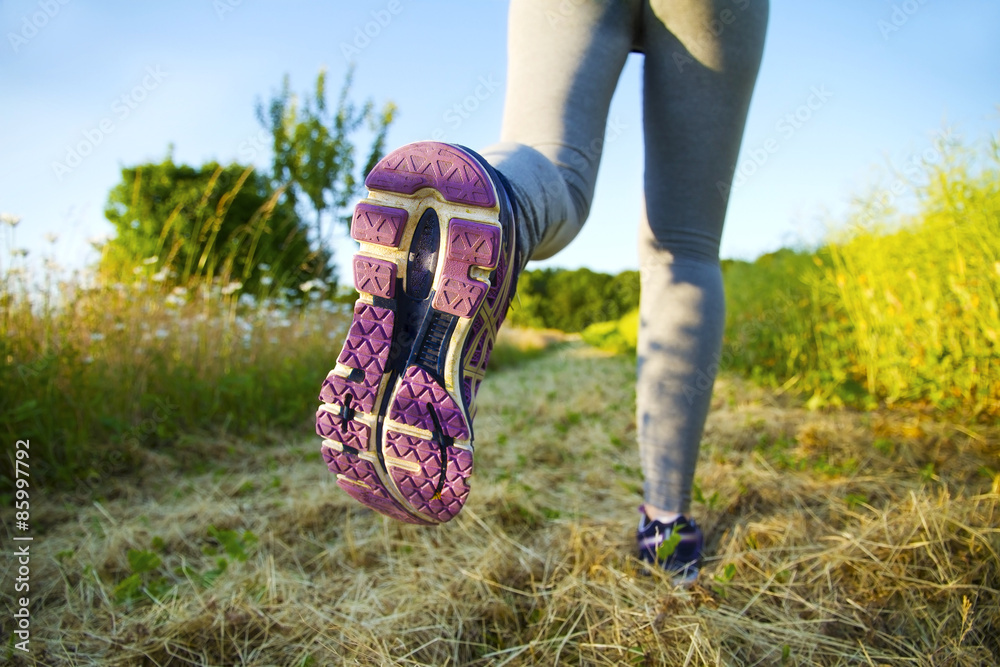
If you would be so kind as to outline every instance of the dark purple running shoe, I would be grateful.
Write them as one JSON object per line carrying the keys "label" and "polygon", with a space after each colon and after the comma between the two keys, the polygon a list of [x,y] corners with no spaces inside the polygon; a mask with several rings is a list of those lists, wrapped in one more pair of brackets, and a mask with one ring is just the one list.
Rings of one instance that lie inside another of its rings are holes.
{"label": "dark purple running shoe", "polygon": [[350,235],[361,244],[353,262],[355,286],[360,293],[346,342],[321,391],[315,430],[323,437],[322,454],[339,485],[354,498],[389,517],[416,524],[438,524],[456,517],[466,501],[473,464],[475,398],[499,329],[514,293],[520,264],[512,200],[501,175],[468,148],[434,142],[419,142],[402,147],[382,159],[365,179],[368,196],[356,206]]}
{"label": "dark purple running shoe", "polygon": [[640,506],[641,517],[637,532],[637,540],[640,560],[656,565],[674,574],[674,582],[679,585],[690,585],[698,578],[699,564],[703,547],[703,533],[694,521],[682,516],[673,522],[667,523],[651,520],[646,516],[644,508]]}

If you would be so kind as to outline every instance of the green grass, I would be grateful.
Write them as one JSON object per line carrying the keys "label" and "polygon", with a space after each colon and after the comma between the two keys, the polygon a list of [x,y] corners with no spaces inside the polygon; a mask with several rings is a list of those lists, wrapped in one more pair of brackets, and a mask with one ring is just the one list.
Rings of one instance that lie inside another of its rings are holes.
{"label": "green grass", "polygon": [[[847,405],[867,410],[877,405],[929,408],[977,421],[1000,417],[1000,143],[993,141],[974,150],[955,144],[938,146],[941,159],[928,165],[911,185],[916,203],[916,213],[906,214],[878,205],[877,199],[860,202],[848,220],[839,224],[826,245],[814,251],[780,250],[752,262],[724,262],[728,312],[721,367],[736,370],[761,383],[801,394],[814,407]],[[625,319],[592,325],[582,333],[585,340],[605,349],[634,351],[637,321]]]}
{"label": "green grass", "polygon": [[[15,267],[0,278],[0,409],[0,433],[7,441],[30,440],[32,478],[39,484],[61,487],[96,484],[133,466],[141,449],[160,449],[180,455],[190,437],[206,433],[238,435],[251,440],[265,439],[270,431],[306,427],[334,348],[338,349],[348,318],[344,306],[315,291],[317,298],[297,306],[281,294],[259,302],[217,282],[193,291],[163,288],[151,275],[129,283],[100,283],[90,286],[76,282],[40,285]],[[6,457],[2,467],[3,485],[11,484],[11,469]]]}
{"label": "green grass", "polygon": [[[339,347],[350,314],[320,286],[293,298],[284,290],[258,300],[242,294],[240,282],[208,272],[189,288],[167,286],[170,268],[154,258],[133,268],[120,282],[81,275],[60,279],[53,268],[32,275],[17,246],[11,218],[0,224],[0,434],[8,441],[31,440],[32,477],[45,485],[94,485],[133,466],[141,449],[161,450],[183,458],[193,435],[208,433],[269,441],[271,431],[307,428],[318,387]],[[870,203],[861,205],[825,246],[814,252],[783,250],[750,262],[725,263],[728,315],[721,367],[806,398],[812,407],[847,405],[867,409],[879,405],[934,409],[976,421],[1000,417],[1000,149],[996,141],[975,151],[958,146],[940,146],[941,161],[928,165],[913,186],[918,207],[909,217]],[[634,311],[620,319],[593,325],[582,333],[586,341],[619,352],[635,349],[637,318]],[[494,353],[492,368],[515,367],[541,354],[535,345],[501,344]],[[527,281],[510,319],[538,310],[530,289],[533,280],[553,289],[572,277],[542,273]],[[633,298],[634,276],[627,273],[615,280],[593,275],[618,308]],[[0,463],[0,490],[11,486],[11,462]],[[574,312],[572,298],[558,311]]]}
{"label": "green grass", "polygon": [[835,284],[844,310],[853,326],[856,372],[869,392],[890,404],[924,402],[939,408],[992,417],[1000,416],[1000,227],[1000,145],[993,143],[987,157],[992,163],[977,169],[977,155],[958,146],[945,150],[943,162],[928,169],[917,189],[921,212],[914,218],[900,220],[897,230],[855,227],[843,242],[831,245],[832,266],[825,270],[826,282]]}

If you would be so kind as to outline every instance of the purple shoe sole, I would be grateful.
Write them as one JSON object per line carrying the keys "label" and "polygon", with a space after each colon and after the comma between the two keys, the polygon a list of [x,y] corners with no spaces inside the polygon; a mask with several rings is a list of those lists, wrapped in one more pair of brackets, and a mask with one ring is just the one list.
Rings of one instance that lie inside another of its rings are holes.
{"label": "purple shoe sole", "polygon": [[494,337],[510,299],[497,299],[496,279],[506,277],[505,286],[513,282],[505,267],[512,265],[512,239],[505,238],[510,205],[503,187],[469,150],[434,142],[422,142],[402,147],[382,159],[365,180],[370,193],[355,209],[350,235],[361,244],[353,262],[355,285],[360,293],[349,332],[335,367],[323,383],[315,431],[323,437],[322,454],[340,487],[360,502],[394,519],[417,524],[438,524],[452,519],[465,505],[473,466],[472,385],[479,382],[492,341],[479,334],[484,322],[491,322]]}

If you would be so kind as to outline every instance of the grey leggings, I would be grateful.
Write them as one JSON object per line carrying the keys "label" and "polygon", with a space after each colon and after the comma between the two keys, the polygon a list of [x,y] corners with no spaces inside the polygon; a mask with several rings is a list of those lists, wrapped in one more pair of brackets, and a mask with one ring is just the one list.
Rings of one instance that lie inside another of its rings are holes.
{"label": "grey leggings", "polygon": [[[509,19],[508,80],[501,141],[481,153],[512,182],[526,250],[534,260],[550,257],[571,242],[585,221],[592,201],[610,102],[627,55],[635,49],[644,53],[643,118],[645,150],[645,214],[640,222],[639,245],[641,292],[637,385],[637,428],[647,504],[667,511],[688,512],[695,468],[719,356],[725,313],[718,250],[727,204],[720,185],[731,183],[762,50],[768,11],[768,0],[511,0]],[[626,221],[607,221],[610,230]]]}

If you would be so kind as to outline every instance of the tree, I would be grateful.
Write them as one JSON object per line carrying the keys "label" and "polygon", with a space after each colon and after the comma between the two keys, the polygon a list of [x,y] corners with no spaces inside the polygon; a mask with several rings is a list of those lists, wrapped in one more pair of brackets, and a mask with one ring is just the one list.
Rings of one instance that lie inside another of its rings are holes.
{"label": "tree", "polygon": [[304,105],[300,106],[297,96],[290,92],[289,76],[285,76],[279,93],[271,98],[266,107],[258,101],[257,115],[259,121],[273,136],[272,180],[275,187],[284,188],[294,205],[307,205],[311,210],[313,240],[321,250],[329,250],[328,238],[333,226],[324,223],[327,217],[340,218],[349,224],[350,217],[341,214],[360,189],[360,177],[356,174],[355,147],[352,138],[364,123],[374,135],[362,173],[367,174],[382,156],[387,131],[396,111],[396,106],[389,101],[377,114],[370,99],[359,108],[348,100],[353,70],[348,71],[335,108],[328,107],[326,96],[326,72],[324,68],[319,72],[312,97],[306,95]]}
{"label": "tree", "polygon": [[[244,291],[263,294],[280,287],[296,286],[312,278],[330,280],[329,254],[311,248],[306,227],[281,189],[272,189],[269,178],[255,172],[253,168],[236,164],[224,167],[212,161],[199,167],[176,165],[169,155],[162,163],[122,168],[122,181],[110,192],[105,214],[118,234],[104,246],[99,269],[104,275],[116,280],[128,279],[143,265],[167,285],[189,285],[197,281],[219,279],[227,283],[241,283]],[[265,264],[268,271],[254,270]]]}

